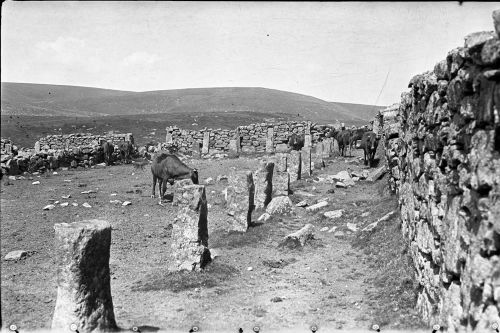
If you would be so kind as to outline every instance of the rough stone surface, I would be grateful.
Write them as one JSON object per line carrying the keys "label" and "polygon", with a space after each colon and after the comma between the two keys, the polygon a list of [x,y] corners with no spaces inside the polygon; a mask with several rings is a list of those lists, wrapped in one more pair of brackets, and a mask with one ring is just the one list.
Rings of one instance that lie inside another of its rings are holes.
{"label": "rough stone surface", "polygon": [[27,256],[27,252],[23,250],[15,250],[17,251],[12,251],[7,254],[4,259],[4,260],[9,261],[15,261],[20,260],[26,257]]}
{"label": "rough stone surface", "polygon": [[254,198],[255,194],[255,186],[252,172],[242,171],[238,171],[230,174],[228,180],[228,186],[226,189],[226,209],[228,214],[231,218],[229,230],[240,231],[245,232],[250,224],[252,213],[255,208]]}
{"label": "rough stone surface", "polygon": [[58,280],[57,297],[52,322],[52,329],[67,330],[72,323],[77,323],[79,332],[103,331],[117,329],[114,315],[113,304],[111,295],[109,262],[110,256],[111,234],[111,225],[105,221],[99,220],[88,220],[74,223],[59,223],[54,225],[56,240],[56,261],[58,265]]}
{"label": "rough stone surface", "polygon": [[254,172],[253,176],[255,187],[255,209],[256,211],[264,209],[268,205],[272,198],[273,186],[273,174],[275,166],[273,162],[265,162],[260,164],[259,168]]}
{"label": "rough stone surface", "polygon": [[304,147],[301,151],[301,164],[302,162],[301,169],[301,178],[303,178],[303,176],[311,176],[312,174],[312,161],[311,156],[312,158],[311,148],[309,148]]}
{"label": "rough stone surface", "polygon": [[287,157],[287,172],[289,173],[290,177],[290,182],[292,182],[301,179],[301,152],[299,151],[292,151]]}
{"label": "rough stone surface", "polygon": [[277,172],[275,167],[274,169],[272,183],[272,196],[273,198],[279,196],[285,196],[289,195],[290,189],[290,177],[289,173],[285,172]]}
{"label": "rough stone surface", "polygon": [[[412,78],[409,92],[404,93],[393,117],[384,117],[381,134],[391,189],[398,194],[402,231],[409,244],[409,251],[417,272],[417,280],[421,286],[416,306],[426,322],[439,324],[451,332],[487,332],[489,323],[495,321],[500,322],[499,288],[500,214],[500,86],[494,72],[499,69],[498,37],[487,32],[469,35],[464,48],[458,48],[448,53],[446,75],[425,73]],[[493,14],[497,32],[500,16],[498,11]],[[373,228],[388,215],[370,226]]]}
{"label": "rough stone surface", "polygon": [[343,214],[343,210],[337,210],[333,211],[328,211],[323,214],[326,217],[331,219],[340,218]]}
{"label": "rough stone surface", "polygon": [[272,200],[269,204],[266,209],[266,212],[271,215],[278,215],[287,214],[291,212],[293,208],[293,204],[289,197],[287,196],[280,196],[272,199]]}
{"label": "rough stone surface", "polygon": [[314,212],[320,210],[320,209],[325,207],[328,206],[328,202],[324,201],[320,201],[322,202],[317,203],[306,208],[306,211],[310,212]]}
{"label": "rough stone surface", "polygon": [[190,185],[186,186],[176,186],[174,196],[175,200],[173,204],[179,207],[177,215],[172,224],[172,237],[171,253],[173,266],[168,269],[173,270],[187,270],[191,271],[203,269],[210,261],[210,253],[208,249],[208,211],[205,187],[204,185]]}
{"label": "rough stone surface", "polygon": [[296,232],[293,233],[286,236],[280,245],[280,246],[285,247],[294,248],[299,247],[303,247],[307,241],[314,238],[314,226],[311,224],[306,224],[305,226]]}

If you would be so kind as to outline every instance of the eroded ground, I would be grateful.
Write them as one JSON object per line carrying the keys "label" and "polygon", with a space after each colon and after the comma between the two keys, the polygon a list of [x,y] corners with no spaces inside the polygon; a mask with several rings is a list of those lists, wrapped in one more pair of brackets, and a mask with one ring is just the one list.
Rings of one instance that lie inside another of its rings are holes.
{"label": "eroded ground", "polygon": [[[412,295],[405,295],[394,286],[390,296],[381,271],[397,270],[398,263],[390,251],[398,252],[402,245],[392,238],[397,232],[388,231],[397,221],[396,216],[382,223],[368,235],[347,230],[347,223],[355,223],[358,230],[397,208],[395,198],[382,194],[380,182],[359,181],[353,188],[340,189],[331,184],[310,179],[291,184],[296,193],[290,197],[294,203],[307,199],[310,204],[327,197],[330,205],[312,214],[297,206],[292,216],[276,216],[264,224],[253,227],[245,234],[228,233],[221,192],[224,182],[206,186],[209,209],[209,247],[220,254],[203,273],[168,273],[166,268],[170,259],[170,224],[176,213],[176,208],[167,203],[163,208],[150,198],[152,181],[149,169],[136,170],[130,165],[121,165],[100,169],[58,171],[57,175],[47,175],[8,182],[2,179],[1,208],[1,256],[18,249],[29,251],[29,258],[16,262],[2,261],[2,315],[4,327],[12,323],[27,329],[49,328],[55,303],[57,266],[54,260],[54,223],[96,218],[109,221],[113,227],[110,264],[112,276],[111,284],[115,315],[119,327],[146,326],[186,330],[194,324],[205,330],[235,330],[242,326],[247,332],[254,324],[266,329],[307,328],[312,324],[340,329],[368,328],[374,323],[393,328],[413,327],[417,320],[412,308]],[[242,157],[238,159],[214,160],[189,160],[188,164],[198,168],[201,182],[207,178],[229,173],[233,169],[256,169],[256,159]],[[284,236],[303,227],[308,222],[316,227],[315,238],[302,249],[279,248],[278,244]],[[316,175],[333,174],[345,169],[361,170],[364,166],[349,163],[343,158],[331,159],[326,169],[314,171]],[[330,219],[323,216],[324,211],[344,209],[343,217]],[[56,206],[53,210],[42,211],[52,200],[70,203],[67,207]],[[132,201],[130,206],[113,205],[110,200]],[[392,258],[383,258],[378,243]],[[81,206],[85,201],[93,207],[87,208]],[[257,220],[259,213],[253,213],[253,220]],[[96,193],[80,194],[94,189]],[[334,225],[338,227],[334,232],[329,232]],[[41,185],[31,185],[38,179]],[[396,284],[403,283],[394,277]],[[69,193],[71,198],[63,199]]]}

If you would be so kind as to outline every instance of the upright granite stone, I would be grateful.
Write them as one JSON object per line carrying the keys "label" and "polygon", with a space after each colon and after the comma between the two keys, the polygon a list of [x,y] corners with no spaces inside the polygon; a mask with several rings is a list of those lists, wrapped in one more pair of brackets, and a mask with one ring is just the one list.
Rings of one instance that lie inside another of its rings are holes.
{"label": "upright granite stone", "polygon": [[328,158],[331,156],[333,149],[334,149],[333,144],[334,139],[332,138],[328,138],[324,140],[321,145],[322,147],[322,157],[324,158]]}
{"label": "upright granite stone", "polygon": [[201,157],[201,153],[200,144],[198,141],[194,141],[192,144],[192,156],[195,158],[199,158]]}
{"label": "upright granite stone", "polygon": [[276,158],[275,167],[276,171],[281,172],[287,172],[287,168],[289,155],[288,153],[278,153],[276,154],[275,155],[275,160]]}
{"label": "upright granite stone", "polygon": [[236,139],[231,139],[229,143],[229,157],[238,157],[240,149],[239,149],[237,141],[240,141]]}
{"label": "upright granite stone", "polygon": [[170,132],[167,132],[166,137],[166,144],[169,145],[173,143],[173,141],[172,132],[168,131]]}
{"label": "upright granite stone", "polygon": [[182,270],[197,271],[204,268],[210,261],[210,253],[208,247],[208,212],[205,185],[188,185],[186,186],[176,186],[175,189],[173,205],[179,208],[173,223],[172,234],[172,251],[173,265],[169,269],[178,271]]}
{"label": "upright granite stone", "polygon": [[56,261],[58,266],[57,297],[52,322],[52,329],[68,330],[71,324],[76,324],[80,332],[104,331],[117,329],[113,308],[110,284],[110,271],[109,267],[111,236],[111,227],[108,222],[100,220],[87,220],[73,223],[59,223],[54,225],[56,240],[55,244],[56,252]]}
{"label": "upright granite stone", "polygon": [[226,209],[227,213],[230,217],[229,230],[245,232],[251,223],[251,217],[255,207],[254,199],[255,193],[255,188],[252,171],[237,171],[229,175],[228,180],[228,186],[225,191]]}
{"label": "upright granite stone", "polygon": [[34,147],[35,153],[40,153],[41,149],[40,141],[36,141]]}
{"label": "upright granite stone", "polygon": [[324,167],[325,167],[325,165],[323,157],[324,152],[323,150],[324,146],[324,142],[318,142],[315,147],[315,149],[313,157],[314,169],[320,169]]}
{"label": "upright granite stone", "polygon": [[269,127],[267,130],[266,147],[266,153],[273,153],[274,151],[274,131],[273,127]]}
{"label": "upright granite stone", "polygon": [[273,175],[275,164],[272,162],[268,162],[264,163],[261,163],[258,169],[254,172],[253,177],[255,185],[255,210],[260,211],[264,209],[272,199],[273,185]]}
{"label": "upright granite stone", "polygon": [[281,172],[277,170],[274,168],[272,184],[272,196],[273,198],[279,196],[288,196],[290,192],[290,176],[288,172]]}
{"label": "upright granite stone", "polygon": [[310,148],[312,145],[312,138],[310,134],[305,134],[304,139],[304,148]]}
{"label": "upright granite stone", "polygon": [[301,179],[301,152],[299,151],[293,151],[288,155],[287,162],[287,171],[290,175],[290,182],[292,182]]}
{"label": "upright granite stone", "polygon": [[209,153],[210,136],[210,132],[209,131],[205,131],[203,135],[203,139],[202,154],[204,155]]}
{"label": "upright granite stone", "polygon": [[310,146],[309,148],[304,147],[301,151],[301,178],[305,176],[311,176],[312,174],[312,170],[311,165],[312,167],[311,160],[311,150]]}

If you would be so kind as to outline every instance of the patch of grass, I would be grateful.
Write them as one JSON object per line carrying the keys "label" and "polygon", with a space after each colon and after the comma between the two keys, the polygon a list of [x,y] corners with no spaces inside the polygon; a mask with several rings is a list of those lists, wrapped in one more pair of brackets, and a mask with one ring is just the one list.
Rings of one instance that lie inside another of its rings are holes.
{"label": "patch of grass", "polygon": [[242,232],[236,232],[232,231],[228,232],[222,231],[217,231],[211,234],[210,239],[211,248],[240,248],[246,246],[262,246],[270,236],[270,224],[263,224],[253,227],[249,228],[246,233]]}
{"label": "patch of grass", "polygon": [[[393,328],[400,328],[415,329],[428,327],[417,315],[415,308],[418,294],[418,283],[415,279],[415,269],[407,250],[407,244],[400,230],[399,212],[387,220],[379,223],[377,227],[369,232],[358,233],[352,245],[362,250],[369,255],[372,275],[372,282],[376,288],[371,293],[370,298],[377,303],[373,319],[382,326],[389,325]],[[394,207],[385,206],[383,210],[387,211]],[[374,207],[376,212],[379,207]],[[377,212],[377,216],[382,214]]]}
{"label": "patch of grass", "polygon": [[289,258],[291,259],[270,260],[264,260],[262,261],[263,265],[264,265],[271,268],[284,268],[284,267],[297,261],[297,259],[293,258]]}
{"label": "patch of grass", "polygon": [[176,293],[197,288],[213,288],[229,280],[230,278],[238,275],[239,271],[235,268],[229,265],[215,262],[213,262],[200,272],[190,272],[186,271],[174,272],[169,272],[161,271],[148,275],[142,280],[136,281],[131,288],[132,291],[140,291],[144,292],[148,291],[169,290]]}

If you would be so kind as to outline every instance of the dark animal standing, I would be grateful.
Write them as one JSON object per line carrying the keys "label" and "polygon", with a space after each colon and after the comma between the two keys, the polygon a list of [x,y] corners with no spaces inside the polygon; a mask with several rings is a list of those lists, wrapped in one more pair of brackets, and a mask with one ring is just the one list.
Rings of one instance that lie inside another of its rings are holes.
{"label": "dark animal standing", "polygon": [[107,141],[105,141],[102,145],[102,146],[104,153],[104,159],[107,166],[111,165],[112,161],[112,156],[114,152],[114,148],[113,144]]}
{"label": "dark animal standing", "polygon": [[305,137],[304,135],[300,135],[293,133],[290,137],[288,143],[288,148],[290,148],[293,150],[300,150],[304,147]]}
{"label": "dark animal standing", "polygon": [[131,142],[129,141],[119,142],[118,148],[120,152],[121,158],[121,160],[128,164],[129,163],[131,162],[131,156],[133,153],[133,146]]}
{"label": "dark animal standing", "polygon": [[350,143],[350,148],[355,149],[356,149],[358,139],[359,140],[361,140],[364,134],[364,133],[368,132],[368,129],[366,127],[362,127],[351,131]]}
{"label": "dark animal standing", "polygon": [[159,204],[162,205],[161,201],[165,194],[168,181],[172,186],[175,179],[191,179],[194,184],[198,184],[198,171],[185,165],[177,156],[164,152],[158,152],[154,158],[151,168],[153,179],[152,198],[155,198],[155,191],[156,183],[159,182],[160,199]]}
{"label": "dark animal standing", "polygon": [[361,142],[361,147],[364,151],[364,165],[368,165],[368,163],[371,168],[373,166],[374,158],[378,143],[377,137],[375,133],[373,132],[366,132],[363,136]]}

